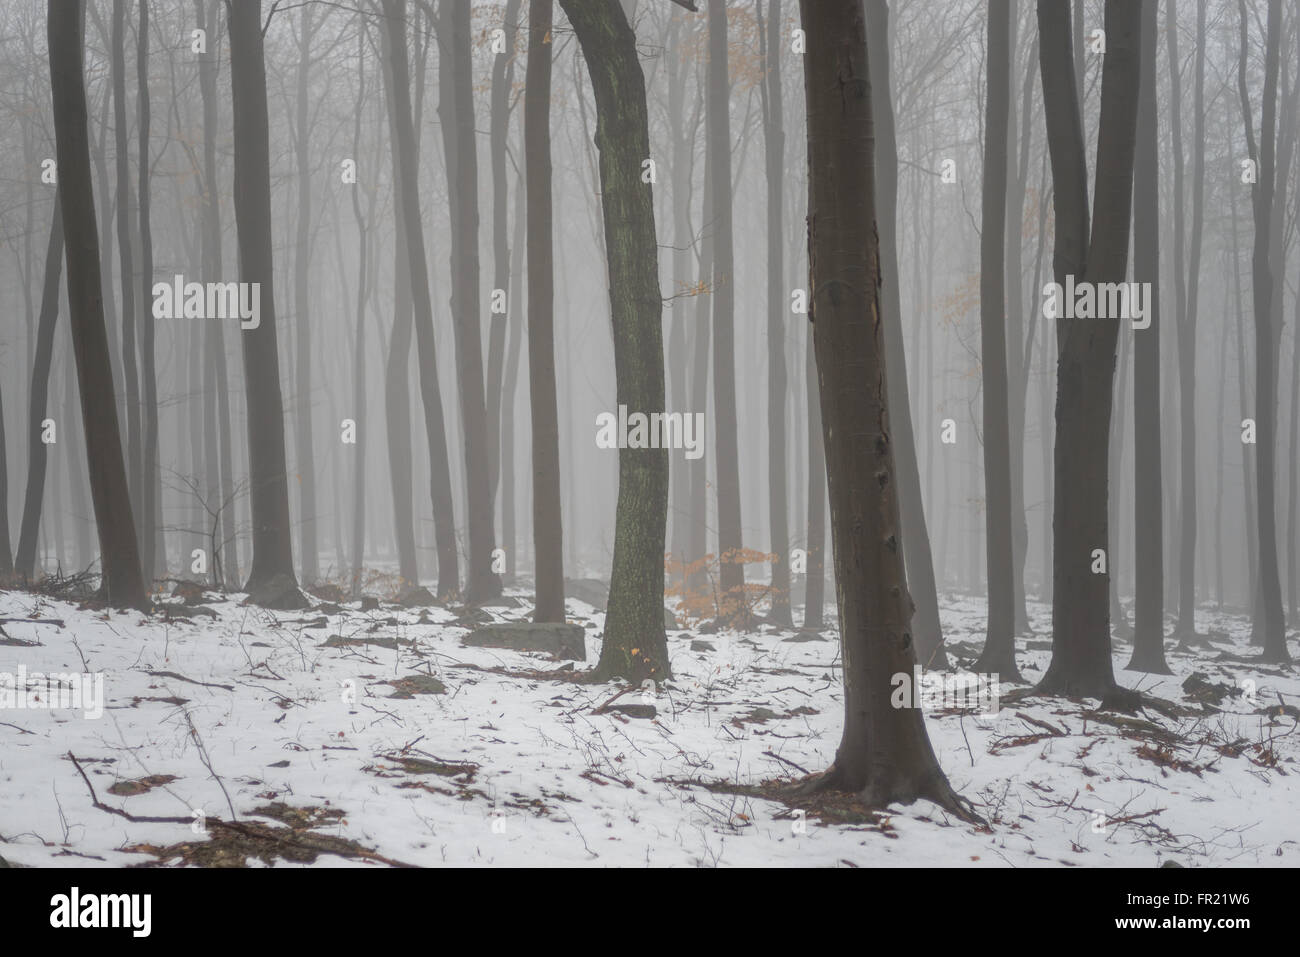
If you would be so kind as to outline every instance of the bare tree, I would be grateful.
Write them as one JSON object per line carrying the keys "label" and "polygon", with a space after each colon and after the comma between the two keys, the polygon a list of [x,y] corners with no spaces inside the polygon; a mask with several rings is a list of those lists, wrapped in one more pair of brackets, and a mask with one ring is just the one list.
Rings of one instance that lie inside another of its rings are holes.
{"label": "bare tree", "polygon": [[144,608],[147,602],[117,419],[102,302],[100,264],[91,171],[83,63],[84,5],[49,0],[47,7],[47,36],[62,220],[66,243],[70,321],[80,390],[83,424],[101,557],[103,598],[113,606]]}

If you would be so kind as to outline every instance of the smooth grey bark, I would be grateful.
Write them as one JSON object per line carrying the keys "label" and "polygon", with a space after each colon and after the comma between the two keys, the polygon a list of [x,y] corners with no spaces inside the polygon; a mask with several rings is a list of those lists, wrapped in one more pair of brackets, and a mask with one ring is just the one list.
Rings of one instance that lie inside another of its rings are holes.
{"label": "smooth grey bark", "polygon": [[1012,492],[1006,314],[1006,221],[1012,49],[1010,0],[990,0],[986,57],[987,80],[981,228],[980,318],[983,419],[988,610],[986,640],[975,670],[1011,681],[1021,678],[1015,660],[1015,602],[1012,537]]}
{"label": "smooth grey bark", "polygon": [[805,62],[805,87],[808,121],[810,314],[820,385],[844,667],[845,726],[833,765],[809,789],[854,791],[870,807],[927,798],[966,820],[975,820],[974,812],[953,791],[938,764],[919,708],[894,707],[889,692],[893,674],[912,674],[916,661],[910,627],[913,611],[905,582],[887,381],[887,361],[881,319],[879,252],[876,239],[871,89],[864,17],[860,0],[801,0],[800,7],[809,47]]}
{"label": "smooth grey bark", "polygon": [[137,361],[135,281],[131,216],[132,200],[129,173],[128,127],[125,78],[125,30],[126,0],[113,0],[111,46],[111,81],[113,85],[116,187],[117,238],[122,309],[122,360],[126,397],[126,462],[132,509],[137,525],[137,541],[143,536],[142,507],[143,458],[140,413],[140,380]]}
{"label": "smooth grey bark", "polygon": [[[398,201],[407,213],[400,217],[407,249],[419,369],[419,379],[429,451],[431,495],[438,555],[438,597],[450,597],[459,591],[458,558],[444,416],[437,371],[437,360],[424,233],[419,211],[418,167],[410,97],[406,31],[406,0],[382,0],[387,32],[391,99],[392,149],[397,158]],[[390,351],[390,379],[393,369]],[[396,325],[392,339],[397,339]]]}
{"label": "smooth grey bark", "polygon": [[501,577],[492,570],[495,544],[493,499],[490,470],[490,441],[485,394],[480,311],[478,182],[471,67],[470,4],[456,0],[442,0],[439,19],[440,73],[443,84],[438,108],[446,157],[452,229],[450,248],[451,266],[451,309],[464,446],[469,550],[464,597],[467,602],[478,602],[502,593]]}
{"label": "smooth grey bark", "polygon": [[314,585],[319,577],[317,500],[312,407],[312,319],[310,297],[311,220],[313,209],[311,182],[311,135],[310,120],[313,19],[314,5],[305,3],[300,10],[294,127],[295,151],[295,172],[297,180],[297,214],[294,257],[295,358],[294,362],[295,388],[294,402],[295,460],[299,506],[299,543],[301,578],[305,585]]}
{"label": "smooth grey bark", "polygon": [[[1274,210],[1277,94],[1282,13],[1281,0],[1269,0],[1265,55],[1265,74],[1258,148],[1255,141],[1243,61],[1239,76],[1239,88],[1245,120],[1249,156],[1257,162],[1257,177],[1252,189],[1255,229],[1252,257],[1252,284],[1255,332],[1255,372],[1256,466],[1255,470],[1259,561],[1258,566],[1263,653],[1261,661],[1289,662],[1278,562],[1275,492],[1277,435],[1277,388],[1280,329],[1273,316],[1274,280],[1271,259],[1271,218],[1284,210]],[[1239,0],[1243,46],[1247,35],[1245,0]],[[1285,198],[1285,182],[1280,193]]]}
{"label": "smooth grey bark", "polygon": [[[521,0],[507,0],[504,15],[504,48],[494,59],[492,76],[489,149],[491,166],[493,269],[494,292],[508,293],[512,268],[512,255],[509,243],[507,161],[508,129],[514,73],[515,51]],[[488,349],[487,400],[490,482],[494,502],[500,481],[503,373],[508,315],[516,305],[507,295],[505,310],[491,312]],[[514,563],[513,552],[506,551],[507,562]]]}
{"label": "smooth grey bark", "polygon": [[[1094,572],[1097,548],[1108,556],[1113,548],[1107,537],[1108,459],[1118,320],[1059,319],[1057,324],[1060,337],[1054,464],[1053,645],[1051,663],[1036,689],[1041,693],[1108,698],[1121,696],[1112,667],[1107,574]],[[1142,70],[1139,48],[1141,6],[1117,0],[1106,1],[1104,26],[1107,38],[1097,150],[1094,222],[1083,271],[1069,259],[1080,251],[1074,229],[1079,223],[1061,214],[1060,202],[1086,189],[1078,102],[1070,69],[1069,32],[1062,34],[1064,9],[1045,0],[1039,0],[1040,52],[1058,215],[1056,260],[1089,283],[1123,282],[1127,268],[1138,89]]]}
{"label": "smooth grey bark", "polygon": [[31,377],[28,410],[28,467],[19,538],[14,560],[16,573],[20,579],[31,581],[35,576],[36,554],[42,514],[48,451],[42,439],[42,422],[46,417],[54,341],[58,315],[64,251],[64,227],[61,190],[56,190],[52,222],[47,245],[42,294]]}
{"label": "smooth grey bark", "polygon": [[[395,283],[392,330],[385,365],[385,423],[394,524],[394,535],[398,556],[400,577],[404,587],[415,588],[419,583],[413,504],[412,432],[409,387],[410,348],[413,331],[413,306],[405,204],[400,197],[400,152],[396,145],[396,135],[390,132],[390,155],[393,181],[395,185],[394,214],[395,221],[394,268]],[[386,110],[390,131],[396,131],[398,123],[391,71],[390,30],[385,28],[381,36]],[[418,143],[414,147],[418,163]]]}
{"label": "smooth grey bark", "polygon": [[787,390],[784,267],[783,216],[785,164],[785,141],[781,61],[781,0],[769,0],[766,27],[763,20],[761,0],[756,5],[760,43],[760,57],[766,69],[760,88],[764,121],[765,177],[767,189],[767,260],[768,468],[769,518],[773,554],[770,619],[780,627],[791,627],[790,590],[791,583],[787,493],[786,395]]}
{"label": "smooth grey bark", "polygon": [[899,471],[899,493],[907,584],[915,606],[912,628],[919,661],[927,668],[945,668],[948,664],[943,642],[929,533],[924,509],[908,385],[908,376],[903,335],[897,236],[898,152],[892,95],[886,0],[865,0],[869,64],[873,93],[873,112],[879,240],[881,258],[884,337],[888,366],[893,370],[889,383],[896,461]]}
{"label": "smooth grey bark", "polygon": [[65,237],[70,325],[77,369],[92,496],[99,537],[102,573],[101,594],[114,607],[146,608],[147,602],[117,418],[102,301],[103,295],[91,171],[83,63],[84,5],[49,0],[47,7],[47,37],[62,221]]}
{"label": "smooth grey bark", "polygon": [[[1149,285],[1148,328],[1133,331],[1134,375],[1135,516],[1139,516],[1134,563],[1135,585],[1133,654],[1126,668],[1150,673],[1171,674],[1164,655],[1164,560],[1160,369],[1161,314],[1159,230],[1160,226],[1157,76],[1153,68],[1142,71],[1138,108],[1138,136],[1133,183],[1134,195],[1134,280]],[[1144,63],[1155,65],[1157,54],[1157,4],[1151,0],[1141,5],[1141,53]],[[1181,193],[1176,186],[1174,205],[1181,206]]]}
{"label": "smooth grey bark", "polygon": [[711,211],[714,247],[712,294],[713,322],[713,355],[718,543],[720,619],[742,624],[748,616],[748,603],[745,596],[740,489],[735,370],[735,305],[736,271],[734,253],[728,49],[726,0],[708,0],[708,85],[706,119],[707,150],[712,184]]}
{"label": "smooth grey bark", "polygon": [[551,0],[531,0],[529,11],[529,45],[525,79],[524,130],[527,206],[527,289],[528,353],[531,423],[535,602],[534,620],[538,622],[565,622],[559,438],[553,320],[554,288],[550,115],[552,56],[553,5]]}
{"label": "smooth grey bark", "polygon": [[298,589],[293,560],[282,397],[275,307],[267,98],[260,0],[228,5],[234,137],[234,199],[241,283],[259,283],[261,312],[259,327],[240,331],[245,369],[253,555],[246,588],[255,603],[283,608],[302,607],[308,602]]}
{"label": "smooth grey bark", "polygon": [[159,567],[166,572],[166,559],[161,516],[161,475],[159,457],[158,392],[155,347],[156,332],[151,300],[153,277],[153,246],[151,216],[150,100],[148,78],[149,38],[148,1],[140,0],[137,43],[138,180],[141,304],[141,380],[143,409],[142,478],[140,515],[142,560],[146,585],[152,584]]}

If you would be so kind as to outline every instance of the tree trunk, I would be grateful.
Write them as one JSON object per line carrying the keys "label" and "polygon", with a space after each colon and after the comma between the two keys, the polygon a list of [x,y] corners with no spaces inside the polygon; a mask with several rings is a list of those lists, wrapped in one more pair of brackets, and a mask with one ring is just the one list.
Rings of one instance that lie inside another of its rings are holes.
{"label": "tree trunk", "polygon": [[[637,53],[636,38],[620,4],[591,4],[581,0],[560,0],[581,46],[598,107],[595,143],[598,151],[616,369],[616,401],[631,413],[662,412],[665,398],[662,335],[662,295],[658,285],[658,250],[651,184],[642,181],[642,161],[651,155],[644,78]],[[664,564],[668,486],[668,452],[662,448],[619,448],[619,487],[612,572],[604,641],[596,675],[623,678],[637,684],[646,679],[666,680],[670,673],[663,618]]]}
{"label": "tree trunk", "polygon": [[553,320],[554,303],[551,146],[549,125],[551,96],[553,5],[551,0],[531,0],[529,16],[529,46],[525,80],[525,104],[524,149],[526,161],[528,289],[528,352],[532,438],[534,566],[536,594],[535,622],[561,622],[565,620],[558,413],[557,408]]}
{"label": "tree trunk", "polygon": [[132,509],[137,525],[137,541],[143,534],[142,465],[139,378],[137,361],[135,283],[132,252],[131,198],[125,77],[125,28],[126,0],[113,0],[111,78],[113,87],[116,171],[117,243],[119,248],[120,280],[122,303],[122,354],[126,396],[127,470]]}
{"label": "tree trunk", "polygon": [[985,537],[988,572],[988,612],[986,644],[975,668],[978,672],[998,675],[1010,681],[1020,679],[1015,660],[1015,605],[1012,533],[1008,362],[1007,358],[1005,269],[1007,185],[1012,49],[1010,31],[1010,0],[990,0],[986,59],[987,82],[982,205],[980,306],[986,533]]}
{"label": "tree trunk", "polygon": [[153,280],[153,246],[151,220],[151,163],[149,151],[150,121],[150,103],[148,81],[149,29],[147,0],[140,0],[137,43],[138,173],[139,223],[141,250],[141,326],[141,382],[143,390],[143,451],[140,525],[143,530],[140,541],[145,582],[150,588],[160,565],[165,573],[165,550],[160,547],[163,532],[159,518],[161,511],[161,477],[159,454],[157,377],[155,350],[155,321],[150,303]]}
{"label": "tree trunk", "polygon": [[[490,152],[492,183],[492,201],[494,298],[498,290],[504,296],[510,284],[511,250],[509,243],[507,161],[508,122],[511,109],[510,96],[513,86],[515,49],[521,0],[508,0],[504,13],[504,48],[494,59],[491,91]],[[489,468],[492,497],[495,503],[500,478],[503,372],[508,314],[516,305],[506,296],[504,308],[498,311],[494,303],[491,313],[488,356],[487,403],[489,438]],[[514,563],[513,553],[506,552],[508,562]]]}
{"label": "tree trunk", "polygon": [[787,374],[785,362],[787,298],[784,281],[783,189],[785,172],[785,141],[781,76],[781,0],[769,0],[767,25],[764,30],[760,0],[756,12],[759,19],[760,53],[766,68],[763,82],[765,167],[767,191],[767,217],[768,454],[769,512],[772,551],[776,557],[772,567],[770,620],[779,627],[792,627],[790,604],[790,567],[787,492],[786,409]]}
{"label": "tree trunk", "polygon": [[[413,503],[412,435],[409,390],[410,347],[413,329],[413,307],[405,203],[395,202],[394,276],[395,280],[393,323],[385,369],[385,423],[388,452],[390,486],[393,504],[395,539],[403,588],[415,588],[419,583]],[[386,94],[385,99],[390,131],[398,130],[398,121],[391,72],[393,59],[389,44],[390,29],[385,29],[381,38],[384,53],[383,76]],[[400,154],[395,133],[391,135],[390,154],[395,189],[401,189]]]}
{"label": "tree trunk", "polygon": [[810,289],[814,290],[810,318],[816,351],[831,506],[845,685],[845,727],[833,766],[811,786],[859,793],[864,803],[879,807],[925,797],[969,821],[974,816],[952,790],[936,760],[920,709],[893,707],[890,691],[893,674],[913,675],[916,661],[910,627],[913,611],[905,582],[899,520],[880,299],[880,268],[876,229],[871,94],[863,13],[860,0],[801,0],[802,23],[808,39],[805,74],[808,129]]}
{"label": "tree trunk", "polygon": [[[1156,674],[1171,674],[1164,655],[1164,560],[1160,372],[1160,345],[1161,335],[1159,235],[1159,169],[1157,77],[1154,69],[1142,70],[1138,108],[1138,139],[1134,173],[1134,280],[1149,285],[1148,328],[1133,331],[1134,377],[1135,514],[1141,526],[1136,536],[1133,654],[1126,668]],[[1144,63],[1155,65],[1157,58],[1157,3],[1148,0],[1141,9],[1141,56]],[[1175,186],[1174,205],[1181,206],[1181,192]],[[1176,73],[1178,60],[1170,60]]]}
{"label": "tree trunk", "polygon": [[912,626],[918,658],[926,668],[946,668],[948,663],[943,643],[929,534],[924,510],[909,394],[903,332],[897,242],[898,153],[891,88],[887,6],[885,0],[870,0],[865,4],[872,86],[876,100],[873,104],[876,143],[875,154],[876,174],[885,329],[884,336],[887,363],[893,371],[890,381],[890,406],[893,411],[895,454],[899,470],[902,540],[906,543],[905,568],[916,609]]}
{"label": "tree trunk", "polygon": [[[1257,178],[1252,190],[1255,230],[1252,265],[1256,371],[1255,385],[1256,453],[1255,471],[1259,554],[1259,583],[1264,647],[1261,660],[1273,663],[1289,662],[1279,574],[1275,498],[1278,357],[1280,332],[1273,320],[1273,266],[1270,262],[1270,218],[1283,212],[1274,209],[1275,187],[1275,126],[1282,12],[1280,0],[1269,0],[1263,100],[1258,152],[1256,148],[1243,67],[1239,80],[1250,158],[1257,160]],[[1244,3],[1239,0],[1242,22],[1242,41],[1246,40],[1246,11]]]}
{"label": "tree trunk", "polygon": [[[431,494],[438,554],[438,597],[450,597],[458,591],[458,558],[444,417],[439,385],[426,252],[419,205],[418,170],[410,97],[405,30],[406,0],[383,0],[391,78],[389,117],[393,127],[392,150],[396,154],[399,204],[406,212],[399,219],[406,239],[420,374],[420,387],[430,459]],[[389,373],[392,380],[393,359],[390,351]],[[394,426],[390,419],[389,434],[392,442]],[[399,335],[395,325],[393,338],[395,343]]]}
{"label": "tree trunk", "polygon": [[97,228],[92,186],[82,54],[84,5],[49,0],[47,7],[47,36],[63,229],[66,239],[70,323],[78,376],[92,496],[100,543],[103,598],[115,607],[145,608],[147,603],[117,419],[103,310]]}
{"label": "tree trunk", "polygon": [[[231,416],[225,332],[220,323],[206,322],[204,326],[204,388],[210,408],[205,415],[205,432],[212,432],[206,450],[210,470],[219,449],[219,484],[210,482],[209,507],[219,510],[213,521],[219,528],[211,557],[214,584],[238,588],[241,581],[236,534],[236,489],[234,484]],[[214,47],[200,58],[200,85],[203,104],[204,156],[202,258],[204,275],[213,282],[223,274],[222,234],[217,184],[216,142],[218,117],[217,80],[218,50]],[[209,37],[215,41],[218,23],[217,0],[213,0],[204,12],[204,0],[196,0],[196,12]]]}
{"label": "tree trunk", "polygon": [[[365,350],[365,307],[368,288],[367,216],[363,214],[358,193],[360,185],[353,182],[351,190],[352,206],[358,234],[358,279],[353,367],[354,387],[353,414],[356,431],[353,466],[354,479],[353,492],[352,552],[350,593],[355,598],[360,596],[362,587],[365,535],[366,475],[366,452],[368,441],[367,402]],[[361,120],[366,97],[365,78],[365,30],[358,34],[358,66],[359,82],[357,110],[354,120],[353,157],[359,161],[361,150]],[[369,192],[369,212],[373,214],[375,192],[372,186]]]}
{"label": "tree trunk", "polygon": [[821,630],[824,626],[826,473],[826,464],[820,403],[819,378],[813,330],[810,323],[807,335],[805,362],[805,378],[808,425],[807,438],[808,468],[808,487],[805,590],[803,628]]}
{"label": "tree trunk", "polygon": [[304,607],[308,602],[298,589],[293,560],[275,305],[266,83],[260,0],[229,5],[234,143],[234,198],[241,282],[260,284],[260,325],[240,331],[244,358],[249,447],[249,477],[252,518],[253,556],[246,589],[256,603],[279,608]]}
{"label": "tree trunk", "polygon": [[442,0],[440,18],[441,64],[447,68],[439,106],[446,158],[451,219],[451,304],[465,453],[469,553],[464,600],[474,603],[501,594],[501,577],[492,571],[494,540],[493,490],[491,486],[488,424],[485,396],[480,319],[478,238],[479,234],[477,152],[474,131],[471,61],[473,52],[470,31],[471,9],[470,3]]}
{"label": "tree trunk", "polygon": [[[1053,570],[1053,644],[1051,664],[1036,689],[1041,693],[1107,698],[1119,693],[1112,667],[1108,596],[1108,572],[1097,562],[1108,560],[1111,547],[1107,539],[1108,459],[1118,319],[1062,319],[1058,321],[1060,348],[1056,410]],[[1073,90],[1068,32],[1063,32],[1063,7],[1040,0],[1038,10],[1042,43],[1040,53],[1058,216],[1056,262],[1060,273],[1082,274],[1090,284],[1125,280],[1131,212],[1137,97],[1140,78],[1140,5],[1117,0],[1106,0],[1104,25],[1107,41],[1098,136],[1094,226],[1085,268],[1079,269],[1078,210],[1063,211],[1060,204],[1086,191],[1078,101]]]}
{"label": "tree trunk", "polygon": [[36,553],[41,522],[47,462],[47,447],[42,440],[43,421],[46,417],[54,340],[57,323],[64,251],[64,226],[61,190],[57,190],[44,268],[44,279],[31,377],[28,419],[28,464],[25,496],[14,569],[21,580],[35,580]]}
{"label": "tree trunk", "polygon": [[706,118],[707,152],[712,184],[712,219],[714,246],[712,294],[713,316],[713,353],[719,580],[719,619],[742,624],[749,612],[744,589],[744,576],[737,426],[734,329],[735,285],[730,120],[730,94],[726,0],[708,0],[708,88]]}
{"label": "tree trunk", "polygon": [[299,537],[302,580],[305,585],[313,585],[319,578],[316,480],[315,469],[312,404],[310,269],[312,199],[311,192],[311,153],[309,116],[313,4],[304,4],[299,19],[298,55],[295,121],[297,194],[297,216],[294,259],[295,351],[295,388],[294,413],[296,448],[295,469],[299,493]]}

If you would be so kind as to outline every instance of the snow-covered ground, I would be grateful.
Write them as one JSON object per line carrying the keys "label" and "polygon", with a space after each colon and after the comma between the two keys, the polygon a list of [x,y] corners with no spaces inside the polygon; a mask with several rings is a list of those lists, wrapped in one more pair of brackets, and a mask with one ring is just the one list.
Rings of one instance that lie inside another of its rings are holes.
{"label": "snow-covered ground", "polygon": [[[385,866],[384,861],[423,865],[1157,866],[1170,857],[1187,866],[1300,865],[1300,738],[1294,717],[1264,713],[1277,704],[1300,705],[1296,672],[1233,659],[1251,653],[1243,620],[1203,613],[1200,626],[1228,637],[1191,655],[1169,650],[1173,678],[1122,671],[1130,649],[1115,647],[1118,680],[1178,707],[1136,715],[1094,711],[1098,702],[1032,698],[1004,704],[994,720],[970,713],[929,714],[926,726],[954,787],[991,823],[987,829],[961,822],[925,801],[877,815],[855,813],[851,802],[794,808],[770,797],[770,783],[825,769],[834,755],[843,717],[835,632],[669,633],[673,678],[652,695],[633,688],[601,710],[624,686],[574,682],[573,671],[544,655],[463,646],[454,610],[345,606],[286,613],[241,606],[236,599],[203,602],[217,614],[188,620],[93,610],[20,592],[0,592],[0,619],[38,619],[1,624],[0,673],[24,671],[30,695],[45,687],[36,674],[103,674],[104,713],[12,707],[0,710],[0,857],[27,866],[250,863]],[[955,597],[943,607],[950,653],[969,662],[983,639],[983,602]],[[1032,682],[1047,665],[1047,607],[1031,607],[1037,638],[1019,642],[1021,669]],[[603,615],[570,599],[570,619],[587,627],[588,668],[598,655]],[[1194,671],[1209,683],[1198,699],[1182,687]],[[488,608],[497,619],[524,618],[530,608]],[[134,822],[105,808],[171,821]]]}

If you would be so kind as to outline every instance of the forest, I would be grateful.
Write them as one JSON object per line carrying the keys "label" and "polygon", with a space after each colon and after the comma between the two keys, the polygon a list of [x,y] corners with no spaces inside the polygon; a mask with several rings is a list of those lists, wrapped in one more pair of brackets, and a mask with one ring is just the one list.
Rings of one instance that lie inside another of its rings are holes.
{"label": "forest", "polygon": [[0,866],[29,868],[566,866],[689,867],[1297,867],[1300,773],[1300,6],[1271,0],[12,0],[0,11],[0,559]]}

